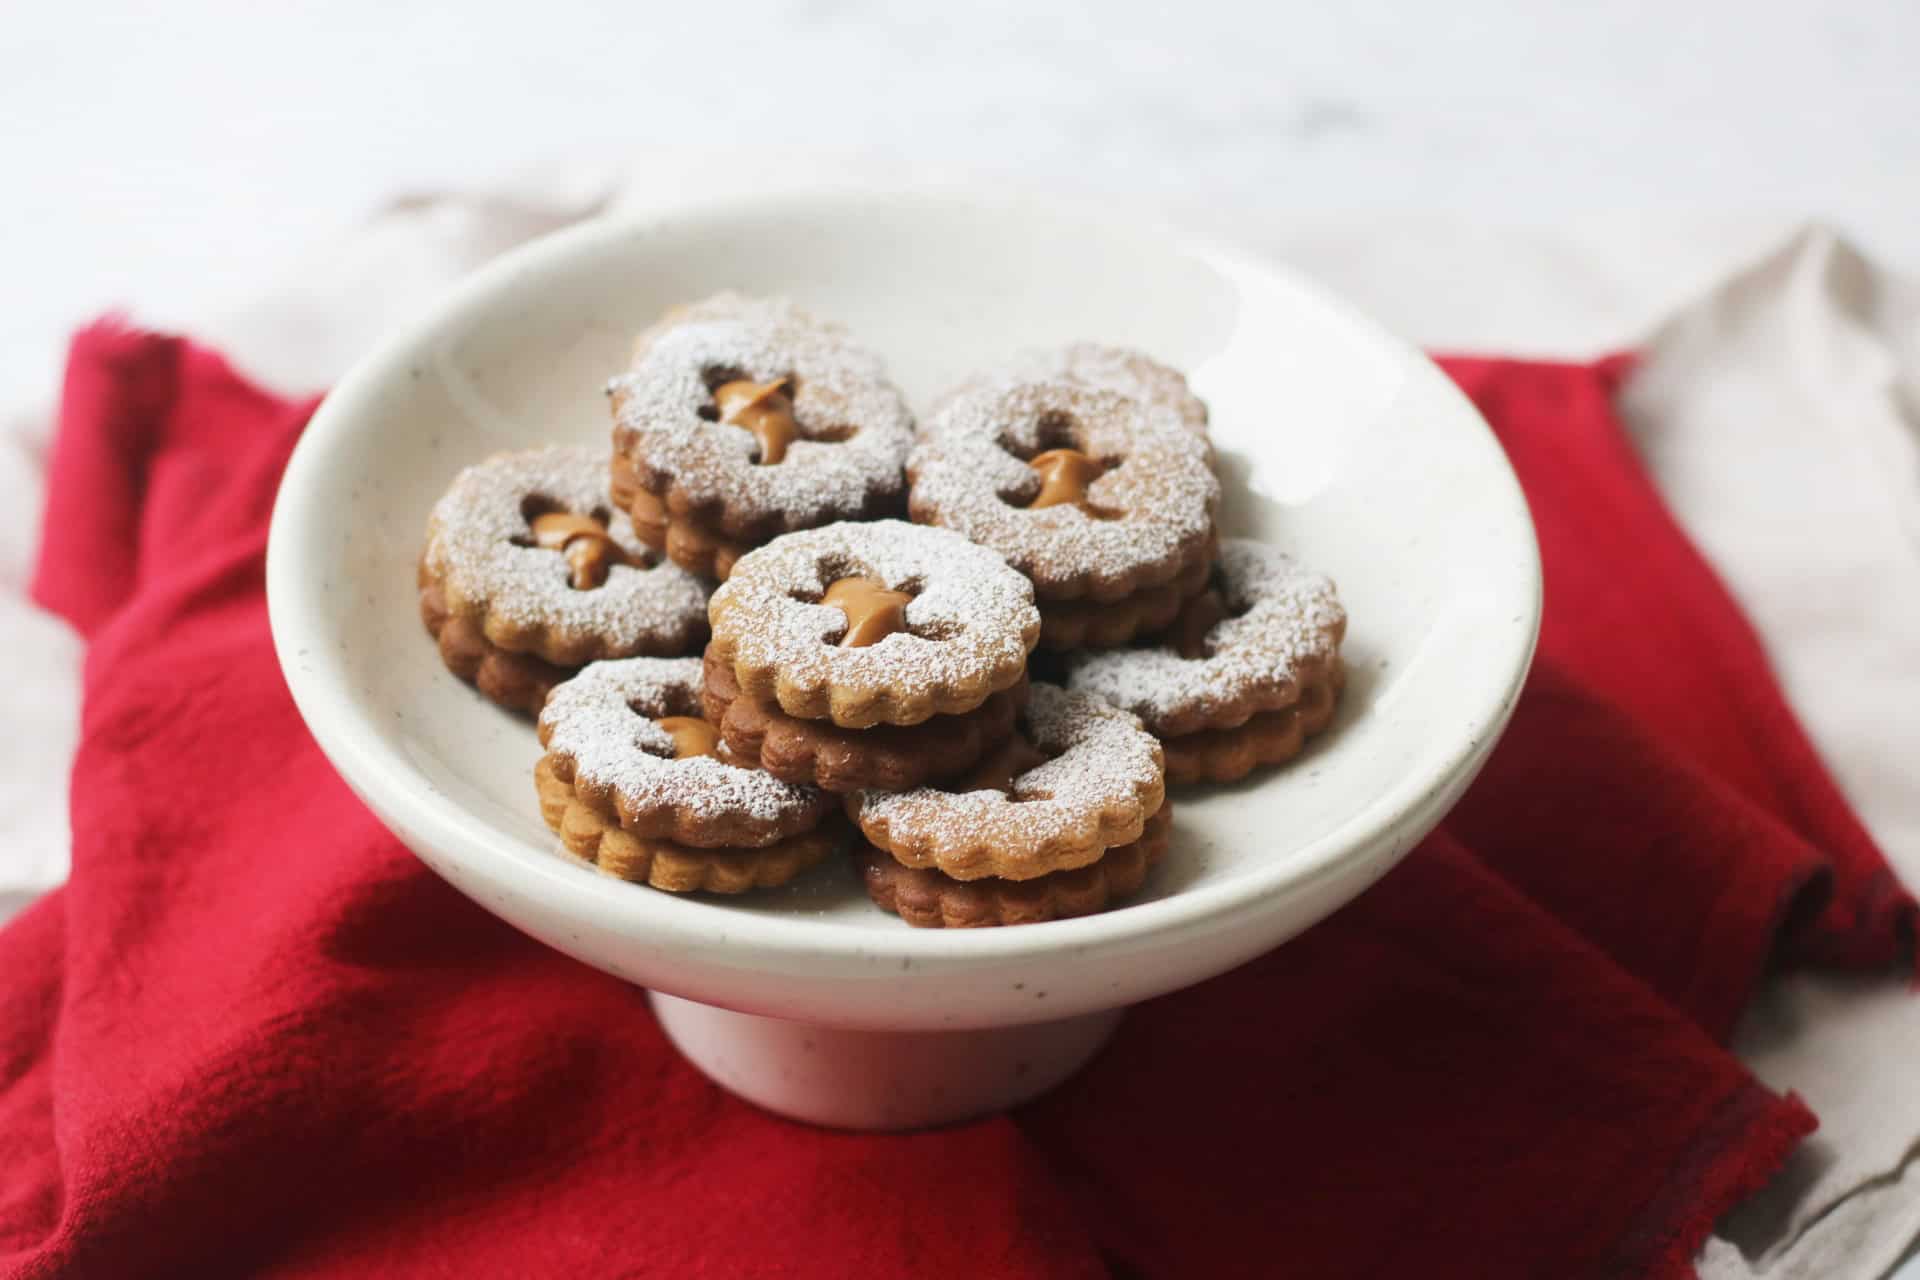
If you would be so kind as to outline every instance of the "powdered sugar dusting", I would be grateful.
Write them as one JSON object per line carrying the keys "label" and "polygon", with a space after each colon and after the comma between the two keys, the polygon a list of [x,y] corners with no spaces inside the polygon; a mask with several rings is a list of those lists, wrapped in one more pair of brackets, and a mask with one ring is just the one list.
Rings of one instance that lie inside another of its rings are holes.
{"label": "powdered sugar dusting", "polygon": [[[463,471],[433,510],[425,556],[428,568],[442,579],[450,595],[481,612],[499,616],[523,628],[541,628],[557,636],[597,638],[609,654],[625,654],[677,641],[703,621],[709,587],[704,581],[659,558],[638,541],[626,515],[614,509],[607,495],[608,468],[605,453],[589,448],[559,446],[496,455]],[[571,585],[568,561],[560,550],[529,545],[530,529],[524,504],[531,496],[576,514],[603,516],[610,537],[636,564],[612,566],[602,586],[577,590]]]}
{"label": "powdered sugar dusting", "polygon": [[1183,373],[1135,349],[1088,342],[1074,342],[1060,346],[1023,350],[1001,365],[970,379],[960,390],[1018,381],[1060,381],[1110,391],[1175,412],[1190,431],[1205,433],[1208,423],[1207,404],[1192,392]]}
{"label": "powdered sugar dusting", "polygon": [[[717,635],[732,641],[737,659],[805,685],[853,685],[918,689],[971,685],[1024,662],[1038,619],[1031,584],[991,551],[947,530],[891,520],[840,524],[783,536],[741,558],[714,597],[711,611]],[[892,590],[916,591],[904,614],[907,628],[866,647],[844,648],[836,644],[847,624],[841,609],[813,603],[835,578],[870,575]]]}
{"label": "powdered sugar dusting", "polygon": [[1346,615],[1330,578],[1302,568],[1288,555],[1251,539],[1223,539],[1215,571],[1215,582],[1228,609],[1241,615],[1219,621],[1207,634],[1211,656],[1189,660],[1168,646],[1081,653],[1070,658],[1068,685],[1137,714],[1156,732],[1173,722],[1238,710],[1246,715],[1291,704],[1299,696],[1301,675],[1332,662],[1344,633]]}
{"label": "powdered sugar dusting", "polygon": [[699,820],[744,815],[769,824],[798,818],[818,809],[820,793],[813,787],[784,783],[761,771],[728,764],[712,756],[675,759],[673,739],[654,722],[659,717],[700,714],[701,658],[637,658],[594,663],[553,690],[539,720],[548,751],[573,759],[576,781],[611,788],[624,808],[635,811],[672,808]]}
{"label": "powdered sugar dusting", "polygon": [[[724,295],[687,308],[644,336],[632,370],[608,384],[615,403],[616,444],[645,475],[666,476],[694,504],[719,504],[731,523],[773,519],[789,530],[861,514],[872,496],[898,494],[903,487],[902,468],[914,437],[913,419],[899,390],[888,381],[879,355],[853,343],[841,328],[816,319],[784,300],[754,300]],[[711,405],[709,375],[721,370],[759,382],[791,377],[794,411],[803,435],[791,445],[784,460],[771,466],[754,463],[756,439],[745,429],[701,416]]]}
{"label": "powdered sugar dusting", "polygon": [[894,838],[905,844],[959,829],[975,834],[984,844],[1034,850],[1050,841],[1073,841],[1097,826],[1100,815],[1130,807],[1162,783],[1158,743],[1133,716],[1090,696],[1035,682],[1023,723],[1029,739],[1052,758],[1013,779],[1010,794],[997,791],[956,792],[929,785],[898,793],[863,791],[853,795],[854,814],[859,823],[884,822]]}
{"label": "powdered sugar dusting", "polygon": [[699,300],[670,307],[659,321],[641,334],[635,343],[634,357],[637,362],[651,342],[675,328],[692,323],[732,322],[765,329],[783,329],[813,327],[838,329],[829,323],[811,316],[786,297],[756,297],[729,290],[724,290]]}
{"label": "powdered sugar dusting", "polygon": [[[1204,439],[1187,430],[1173,411],[1115,393],[1059,381],[1025,381],[983,386],[952,397],[935,416],[909,462],[914,518],[950,527],[994,549],[1040,584],[1044,596],[1048,582],[1084,579],[1113,582],[1148,572],[1166,578],[1210,531],[1220,492]],[[1096,519],[1072,504],[1030,509],[1041,480],[1024,459],[1065,443],[1098,459],[1118,461],[1087,488],[1089,503],[1123,513],[1118,519]]]}

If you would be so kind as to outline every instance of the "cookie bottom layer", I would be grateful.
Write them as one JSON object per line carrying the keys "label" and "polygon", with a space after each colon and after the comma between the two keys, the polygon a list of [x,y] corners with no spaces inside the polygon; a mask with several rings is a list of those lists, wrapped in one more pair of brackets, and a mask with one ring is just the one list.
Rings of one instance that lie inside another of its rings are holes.
{"label": "cookie bottom layer", "polygon": [[1233,728],[1162,737],[1168,783],[1235,782],[1259,767],[1283,764],[1299,754],[1309,738],[1327,728],[1345,683],[1345,666],[1336,659],[1327,670],[1326,676],[1303,687],[1299,701],[1286,709],[1258,714]]}
{"label": "cookie bottom layer", "polygon": [[762,769],[785,782],[814,785],[835,794],[864,789],[898,791],[962,774],[1011,735],[1017,716],[1026,704],[1029,687],[1025,681],[993,695],[975,711],[954,715],[937,715],[916,725],[845,729],[826,721],[809,721],[790,716],[775,706],[742,696],[730,665],[710,654],[704,665],[703,708],[706,718],[719,727],[728,750],[739,764]]}
{"label": "cookie bottom layer", "polygon": [[752,548],[729,540],[694,521],[670,515],[658,498],[642,490],[627,507],[637,538],[688,572],[717,581],[725,581],[730,575],[734,563]]}
{"label": "cookie bottom layer", "polygon": [[1107,850],[1096,862],[1073,870],[1053,872],[1030,880],[1012,881],[990,878],[960,882],[936,870],[905,867],[888,854],[863,841],[857,843],[854,856],[872,902],[916,927],[972,928],[1037,923],[1094,914],[1139,891],[1149,871],[1164,858],[1170,843],[1172,805],[1165,804],[1147,821],[1139,840]]}
{"label": "cookie bottom layer", "polygon": [[1171,626],[1188,600],[1204,591],[1210,578],[1211,556],[1196,562],[1173,580],[1157,586],[1142,588],[1118,600],[1102,602],[1088,600],[1038,601],[1042,622],[1039,648],[1055,651],[1120,647],[1140,636]]}
{"label": "cookie bottom layer", "polygon": [[610,496],[619,507],[627,512],[638,539],[689,573],[722,582],[730,575],[735,560],[753,548],[687,517],[673,514],[663,499],[639,484],[630,461],[616,453],[610,466]]}
{"label": "cookie bottom layer", "polygon": [[577,669],[556,665],[531,654],[510,652],[489,641],[476,619],[451,614],[438,581],[422,576],[419,598],[422,621],[437,643],[442,660],[449,670],[498,704],[528,715],[537,715],[553,687],[574,675]]}
{"label": "cookie bottom layer", "polygon": [[643,838],[623,829],[614,815],[590,805],[554,772],[550,757],[543,757],[533,773],[543,819],[558,834],[568,851],[610,876],[674,893],[698,891],[731,894],[783,885],[826,858],[842,840],[839,823],[830,820],[820,827],[760,848],[694,848],[663,839]]}

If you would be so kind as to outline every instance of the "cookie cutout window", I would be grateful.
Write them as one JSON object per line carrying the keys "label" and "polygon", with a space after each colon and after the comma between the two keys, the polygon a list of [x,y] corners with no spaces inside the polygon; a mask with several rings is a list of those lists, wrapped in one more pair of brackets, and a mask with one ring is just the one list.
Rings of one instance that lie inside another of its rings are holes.
{"label": "cookie cutout window", "polygon": [[855,434],[851,427],[833,426],[816,429],[803,428],[796,411],[797,379],[790,373],[761,383],[735,369],[708,369],[703,376],[711,396],[711,402],[699,409],[700,416],[706,420],[743,429],[753,436],[757,444],[751,460],[757,465],[777,465],[784,461],[795,441],[838,442]]}
{"label": "cookie cutout window", "polygon": [[673,759],[686,759],[694,757],[717,757],[721,755],[719,730],[713,725],[700,717],[677,715],[655,719],[654,723],[673,740]]}
{"label": "cookie cutout window", "polygon": [[878,644],[891,634],[902,633],[933,642],[951,642],[964,628],[950,619],[930,618],[908,619],[907,608],[921,593],[925,582],[919,577],[910,577],[889,588],[885,579],[855,558],[838,555],[823,557],[816,565],[819,581],[826,584],[823,590],[791,591],[790,598],[839,610],[847,619],[845,628],[832,643],[839,648],[865,648]]}
{"label": "cookie cutout window", "polygon": [[1037,791],[1029,793],[1017,789],[1016,784],[1022,776],[1050,760],[1051,756],[1033,744],[1025,734],[1017,730],[1001,746],[986,757],[952,789],[959,792],[996,791],[1006,795],[1013,803],[1051,799],[1051,792]]}
{"label": "cookie cutout window", "polygon": [[1165,635],[1153,642],[1172,647],[1181,657],[1190,661],[1203,660],[1214,657],[1215,649],[1209,637],[1214,627],[1221,622],[1246,614],[1244,608],[1236,610],[1231,607],[1217,586],[1211,586],[1188,602]]}
{"label": "cookie cutout window", "polygon": [[846,628],[838,642],[841,647],[868,647],[888,636],[908,629],[905,614],[907,608],[915,593],[888,589],[881,579],[865,575],[837,577],[828,586],[820,601],[822,605],[840,610],[847,618]]}
{"label": "cookie cutout window", "polygon": [[570,512],[554,501],[535,494],[522,502],[522,514],[527,520],[528,534],[514,539],[517,544],[559,551],[569,565],[569,583],[575,590],[590,590],[603,586],[613,566],[646,567],[645,563],[634,558],[613,539],[609,530],[610,511],[602,507],[585,514]]}
{"label": "cookie cutout window", "polygon": [[1040,480],[1031,497],[1021,500],[1028,486],[1024,484],[1018,492],[1000,495],[1010,505],[1033,510],[1072,505],[1094,520],[1121,519],[1125,512],[1092,502],[1087,491],[1096,479],[1119,463],[1119,459],[1097,456],[1086,449],[1083,432],[1072,415],[1057,411],[1042,414],[1033,431],[1031,449],[1019,440],[1001,439],[1001,447],[1024,462]]}

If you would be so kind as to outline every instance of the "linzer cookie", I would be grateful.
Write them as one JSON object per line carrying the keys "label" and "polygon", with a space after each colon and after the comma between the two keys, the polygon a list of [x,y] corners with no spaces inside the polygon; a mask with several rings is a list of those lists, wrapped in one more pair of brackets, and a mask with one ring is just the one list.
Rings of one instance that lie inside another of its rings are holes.
{"label": "linzer cookie", "polygon": [[1151,646],[1075,655],[1069,659],[1069,686],[1135,713],[1164,743],[1167,775],[1170,781],[1231,781],[1262,765],[1284,763],[1329,722],[1346,673],[1338,655],[1347,620],[1330,579],[1300,568],[1288,555],[1250,540],[1225,539],[1208,589],[1189,603],[1171,629]]}
{"label": "linzer cookie", "polygon": [[1074,342],[1062,346],[1024,350],[999,367],[987,371],[968,381],[961,391],[1010,382],[1058,381],[1115,392],[1175,412],[1190,431],[1205,436],[1210,416],[1205,402],[1193,393],[1183,373],[1135,349],[1087,342]]}
{"label": "linzer cookie", "polygon": [[539,710],[549,689],[586,662],[637,655],[676,655],[696,647],[705,635],[706,584],[658,556],[636,538],[626,516],[609,505],[603,455],[585,448],[553,447],[495,456],[462,472],[433,510],[417,575],[421,615],[449,668],[498,703],[532,714]]}
{"label": "linzer cookie", "polygon": [[1017,733],[960,781],[899,792],[861,791],[846,796],[847,810],[869,842],[907,868],[935,870],[956,881],[999,880],[1026,881],[1094,864],[1111,850],[1141,841],[1150,820],[1165,802],[1162,748],[1134,717],[1091,696],[1037,683]]}
{"label": "linzer cookie", "polygon": [[741,554],[779,534],[847,520],[866,520],[900,510],[904,489],[902,468],[914,436],[912,416],[877,355],[854,344],[838,326],[818,320],[783,300],[747,299],[728,293],[678,310],[640,337],[632,370],[609,383],[614,419],[613,493],[632,519],[638,536],[691,572],[724,580]]}
{"label": "linzer cookie", "polygon": [[831,798],[815,788],[792,785],[728,761],[716,727],[701,718],[700,659],[635,659],[596,663],[553,690],[539,719],[539,736],[547,752],[535,769],[535,779],[543,816],[570,851],[609,875],[673,892],[735,893],[783,884],[826,857],[840,841]]}
{"label": "linzer cookie", "polygon": [[910,509],[915,521],[952,528],[991,548],[1033,581],[1045,626],[1040,643],[1050,648],[1072,647],[1094,634],[1105,643],[1122,643],[1139,629],[1168,622],[1184,595],[1200,589],[1215,544],[1214,517],[1220,494],[1206,441],[1188,429],[1173,409],[1108,390],[1057,380],[983,384],[946,399],[909,461]]}
{"label": "linzer cookie", "polygon": [[1170,839],[1172,805],[1165,802],[1146,822],[1141,839],[1106,851],[1100,859],[1082,868],[1049,873],[1024,881],[987,878],[961,882],[936,870],[908,868],[866,842],[855,842],[854,858],[872,902],[916,927],[967,928],[1036,923],[1095,914],[1141,890],[1149,871],[1164,858]]}
{"label": "linzer cookie", "polygon": [[711,600],[709,660],[730,670],[741,696],[801,720],[828,720],[845,729],[867,729],[877,725],[919,725],[937,716],[962,716],[980,709],[995,694],[1020,684],[1040,626],[1031,584],[991,551],[952,532],[894,521],[841,524],[790,534],[742,557]]}

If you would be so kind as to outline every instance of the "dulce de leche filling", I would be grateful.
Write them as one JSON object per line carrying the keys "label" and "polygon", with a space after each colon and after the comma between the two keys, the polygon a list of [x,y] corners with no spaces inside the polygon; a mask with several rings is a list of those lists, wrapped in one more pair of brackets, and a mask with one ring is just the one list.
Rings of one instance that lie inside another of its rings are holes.
{"label": "dulce de leche filling", "polygon": [[905,629],[904,609],[913,597],[908,593],[887,589],[882,581],[870,577],[856,576],[838,579],[829,585],[821,599],[823,605],[840,609],[847,616],[847,628],[839,643],[841,647],[865,647],[877,643],[888,635]]}
{"label": "dulce de leche filling", "polygon": [[676,759],[718,755],[719,731],[703,718],[685,716],[670,716],[658,719],[654,722],[673,739]]}
{"label": "dulce de leche filling", "polygon": [[1076,449],[1058,448],[1042,452],[1028,461],[1028,466],[1041,477],[1041,491],[1028,506],[1037,509],[1061,505],[1074,505],[1094,519],[1116,519],[1119,513],[1095,505],[1088,501],[1088,487],[1105,469],[1096,459]]}
{"label": "dulce de leche filling", "polygon": [[593,517],[566,512],[550,512],[535,517],[530,524],[535,546],[562,551],[571,569],[570,583],[576,589],[586,590],[603,585],[612,565],[634,563],[625,551],[612,539],[605,526]]}
{"label": "dulce de leche filling", "polygon": [[776,464],[782,461],[799,432],[792,402],[786,392],[789,379],[779,378],[766,383],[756,383],[748,379],[738,379],[721,384],[712,391],[720,421],[749,431],[757,439],[760,449],[759,464]]}
{"label": "dulce de leche filling", "polygon": [[982,760],[954,789],[961,792],[987,790],[1008,792],[1015,778],[1047,761],[1049,757],[1016,731],[1003,745]]}

